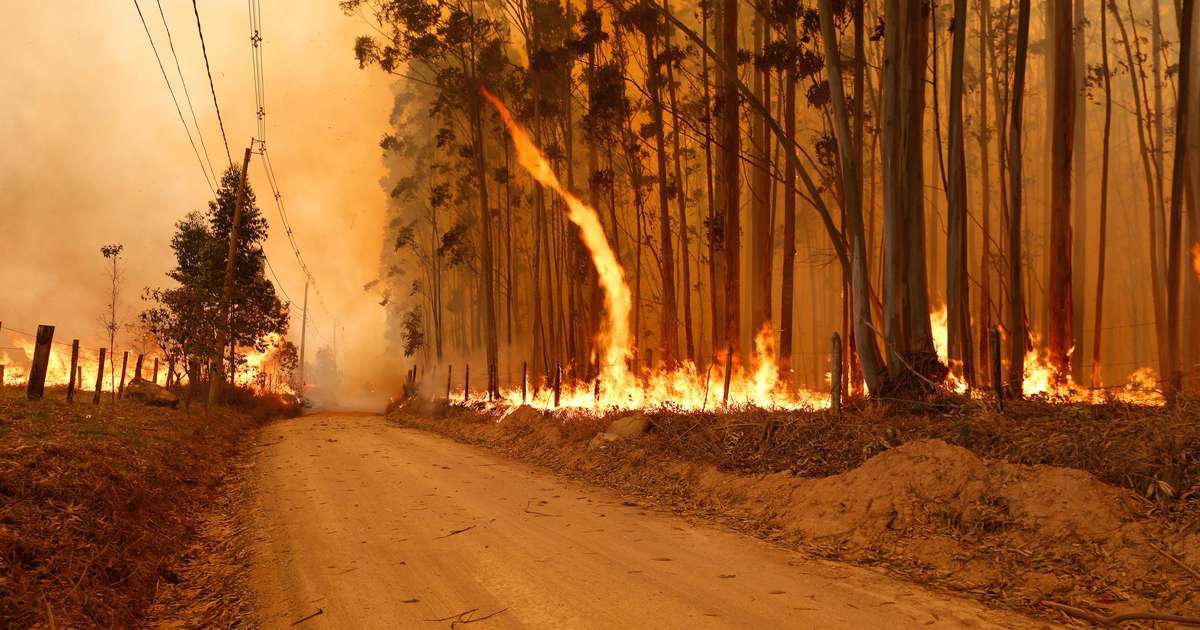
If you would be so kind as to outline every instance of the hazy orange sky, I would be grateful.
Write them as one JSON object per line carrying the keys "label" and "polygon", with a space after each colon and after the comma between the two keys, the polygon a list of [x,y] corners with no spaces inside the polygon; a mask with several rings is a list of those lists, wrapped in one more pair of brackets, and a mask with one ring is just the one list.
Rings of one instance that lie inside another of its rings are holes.
{"label": "hazy orange sky", "polygon": [[[189,211],[203,208],[211,196],[161,75],[132,0],[93,2],[69,1],[9,3],[0,30],[0,238],[3,263],[0,267],[0,318],[6,327],[31,330],[39,323],[57,324],[56,341],[77,337],[92,345],[104,336],[100,320],[107,297],[101,244],[116,242],[125,244],[126,270],[122,308],[125,320],[135,319],[143,287],[169,284],[164,274],[173,264],[169,243],[174,224]],[[377,273],[386,196],[378,183],[385,173],[378,144],[391,110],[391,83],[379,70],[359,71],[352,52],[353,38],[369,28],[363,21],[342,15],[335,0],[262,0],[268,146],[297,240],[332,313],[349,335],[339,339],[340,353],[376,346],[382,333],[383,309],[361,287]],[[213,76],[235,162],[255,131],[247,4],[240,0],[201,0],[199,5]],[[210,94],[190,0],[161,0],[211,160],[220,171],[227,162]],[[272,231],[266,251],[286,290],[296,302],[303,296],[303,277],[292,254],[265,181],[260,158],[255,156],[249,174]],[[139,0],[188,122],[190,118],[155,0]],[[329,316],[311,299],[310,349],[329,342],[332,327]]]}

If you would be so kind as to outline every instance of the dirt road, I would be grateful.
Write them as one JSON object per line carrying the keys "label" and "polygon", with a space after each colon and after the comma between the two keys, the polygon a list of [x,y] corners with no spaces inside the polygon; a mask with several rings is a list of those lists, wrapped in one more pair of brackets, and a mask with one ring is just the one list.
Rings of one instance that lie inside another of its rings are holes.
{"label": "dirt road", "polygon": [[253,516],[259,537],[253,549],[252,581],[264,626],[301,628],[437,628],[494,615],[471,625],[481,628],[820,628],[1042,627],[1026,619],[985,609],[973,602],[933,593],[865,569],[812,560],[755,539],[687,521],[482,450],[418,431],[390,426],[376,415],[321,414],[275,424],[264,430],[256,465]]}

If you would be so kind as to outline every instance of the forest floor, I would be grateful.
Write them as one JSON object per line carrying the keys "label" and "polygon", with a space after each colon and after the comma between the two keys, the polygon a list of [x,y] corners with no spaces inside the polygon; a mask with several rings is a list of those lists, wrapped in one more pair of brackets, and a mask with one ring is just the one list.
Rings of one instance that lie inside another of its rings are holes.
{"label": "forest floor", "polygon": [[726,414],[649,413],[646,434],[627,439],[597,438],[614,419],[520,409],[508,413],[414,401],[391,412],[393,421],[486,447],[678,513],[704,517],[814,557],[874,566],[923,586],[962,593],[990,604],[1065,623],[1087,616],[1149,613],[1200,617],[1200,406],[1187,401],[1174,411],[1118,405],[1070,405],[1029,402],[1010,404],[1003,414],[978,403],[943,405],[936,409],[864,407],[836,416],[828,412],[788,414],[749,411]]}
{"label": "forest floor", "polygon": [[206,562],[221,555],[209,547],[225,536],[212,535],[232,498],[225,493],[230,477],[236,474],[247,436],[265,419],[290,412],[278,404],[242,396],[233,410],[223,407],[210,413],[197,406],[189,412],[119,400],[92,405],[89,392],[72,404],[66,402],[64,388],[48,388],[43,401],[26,401],[24,388],[0,386],[0,627],[109,627],[207,625],[226,626],[245,611],[236,590],[211,568],[202,572],[206,579],[192,580],[194,562],[202,557]]}

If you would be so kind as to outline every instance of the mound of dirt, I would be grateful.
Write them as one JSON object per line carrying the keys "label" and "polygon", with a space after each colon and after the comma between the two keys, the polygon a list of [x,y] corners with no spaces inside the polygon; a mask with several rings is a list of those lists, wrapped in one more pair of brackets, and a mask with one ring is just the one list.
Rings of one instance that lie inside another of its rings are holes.
{"label": "mound of dirt", "polygon": [[872,458],[858,468],[842,474],[816,479],[795,479],[784,521],[798,532],[815,539],[849,536],[866,541],[887,530],[907,530],[930,519],[952,517],[958,527],[1016,526],[1042,537],[1078,536],[1090,540],[1105,540],[1130,519],[1122,506],[1122,492],[1081,471],[1043,466],[1026,466],[983,460],[967,449],[936,440],[922,440],[901,445]]}

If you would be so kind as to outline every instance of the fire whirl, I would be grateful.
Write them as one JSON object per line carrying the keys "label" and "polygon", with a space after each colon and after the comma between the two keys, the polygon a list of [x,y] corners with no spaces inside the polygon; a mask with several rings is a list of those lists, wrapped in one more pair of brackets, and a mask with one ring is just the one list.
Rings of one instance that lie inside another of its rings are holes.
{"label": "fire whirl", "polygon": [[[605,320],[596,340],[600,360],[599,382],[563,381],[556,406],[554,392],[546,388],[523,394],[519,387],[501,391],[501,403],[515,406],[524,403],[540,409],[560,408],[599,411],[642,408],[669,408],[687,412],[720,407],[725,401],[725,366],[730,365],[728,405],[780,410],[816,410],[830,407],[829,394],[790,387],[780,381],[772,329],[767,325],[756,334],[753,352],[747,364],[734,357],[719,356],[703,371],[687,360],[674,369],[657,369],[635,374],[628,365],[634,353],[630,322],[632,296],[621,265],[609,243],[597,212],[561,185],[550,162],[524,128],[513,117],[502,101],[481,87],[482,95],[494,106],[512,138],[520,165],[540,184],[558,194],[568,209],[567,218],[577,226],[596,270],[605,299]],[[1119,390],[1091,391],[1069,382],[1057,386],[1050,380],[1051,366],[1036,349],[1025,356],[1025,394],[1075,402],[1101,402],[1109,398],[1141,404],[1161,404],[1161,397],[1153,388],[1153,374],[1143,369],[1131,376],[1131,385]],[[942,360],[946,360],[946,313],[944,307],[931,313],[936,348]],[[969,393],[967,383],[951,373],[945,386],[958,393]]]}
{"label": "fire whirl", "polygon": [[[597,272],[604,295],[606,320],[596,342],[600,357],[599,389],[592,383],[563,384],[559,407],[595,409],[638,408],[669,406],[683,410],[696,410],[718,405],[724,396],[725,380],[724,359],[702,374],[693,363],[685,362],[674,370],[659,370],[638,377],[627,366],[634,352],[629,321],[633,299],[622,267],[610,245],[596,211],[566,189],[557,178],[550,163],[523,127],[515,121],[506,106],[486,89],[482,89],[483,96],[494,106],[509,132],[517,152],[518,161],[537,182],[559,194],[568,209],[567,218],[577,226]],[[820,408],[829,405],[828,395],[804,391],[790,391],[780,385],[771,330],[763,329],[756,338],[754,355],[747,367],[733,360],[729,380],[729,400],[730,404],[787,409]],[[552,392],[541,391],[527,402],[538,407],[552,407],[554,403]],[[503,392],[502,397],[516,405],[521,402],[521,391],[517,389]]]}

